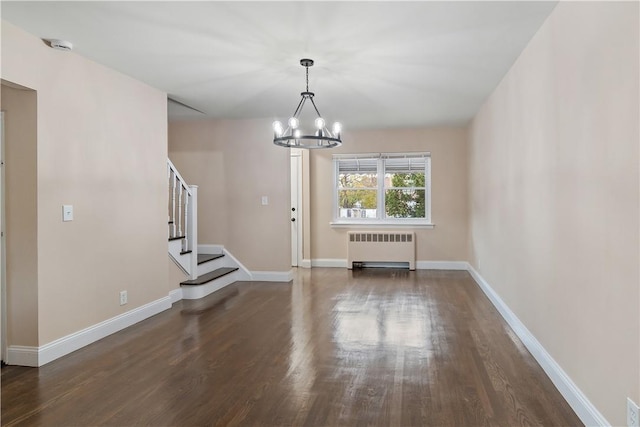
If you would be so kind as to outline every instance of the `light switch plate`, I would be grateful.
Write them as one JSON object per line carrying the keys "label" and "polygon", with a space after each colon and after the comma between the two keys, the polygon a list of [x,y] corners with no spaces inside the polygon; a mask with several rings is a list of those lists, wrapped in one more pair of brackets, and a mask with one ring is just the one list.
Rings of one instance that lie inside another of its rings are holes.
{"label": "light switch plate", "polygon": [[71,205],[63,205],[63,221],[65,222],[74,220],[73,219],[73,206]]}
{"label": "light switch plate", "polygon": [[261,201],[262,205],[268,205],[268,196],[262,196]]}

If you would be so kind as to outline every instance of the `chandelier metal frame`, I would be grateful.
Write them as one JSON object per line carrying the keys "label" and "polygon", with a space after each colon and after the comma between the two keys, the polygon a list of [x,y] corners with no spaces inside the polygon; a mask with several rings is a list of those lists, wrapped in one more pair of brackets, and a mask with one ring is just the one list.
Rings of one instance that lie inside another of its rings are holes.
{"label": "chandelier metal frame", "polygon": [[[334,123],[332,131],[327,128],[325,120],[322,117],[313,99],[315,94],[309,91],[309,67],[314,66],[314,60],[305,58],[300,60],[301,66],[305,67],[306,73],[306,90],[301,93],[301,99],[293,115],[288,121],[288,125],[286,129],[283,127],[281,122],[277,121],[273,123],[274,136],[273,143],[279,146],[291,148],[316,149],[338,147],[342,145],[341,134],[341,125],[338,121]],[[299,126],[299,117],[307,101],[311,102],[317,116],[314,123],[316,129],[313,134],[303,134]]]}

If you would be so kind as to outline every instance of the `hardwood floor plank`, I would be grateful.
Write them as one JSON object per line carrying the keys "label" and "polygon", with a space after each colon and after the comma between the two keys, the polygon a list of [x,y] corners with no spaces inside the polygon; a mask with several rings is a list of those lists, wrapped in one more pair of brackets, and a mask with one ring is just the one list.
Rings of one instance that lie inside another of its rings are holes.
{"label": "hardwood floor plank", "polygon": [[292,283],[237,283],[200,300],[177,302],[173,308],[38,369],[12,366],[2,367],[2,426],[118,426],[141,425],[164,426],[361,426],[576,426],[582,424],[466,271],[416,271],[380,269],[356,270],[318,268],[298,271]]}

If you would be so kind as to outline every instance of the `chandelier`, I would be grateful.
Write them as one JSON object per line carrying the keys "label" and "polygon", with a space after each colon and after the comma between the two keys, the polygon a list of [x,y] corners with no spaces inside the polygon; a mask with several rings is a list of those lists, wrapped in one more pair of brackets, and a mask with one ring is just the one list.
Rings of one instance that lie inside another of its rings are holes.
{"label": "chandelier", "polygon": [[[309,67],[313,66],[314,61],[310,59],[301,59],[300,63],[306,70],[306,91],[301,92],[301,99],[292,117],[288,119],[288,125],[285,129],[283,125],[279,120],[273,123],[274,136],[273,143],[279,146],[291,148],[303,148],[307,149],[330,148],[337,147],[342,145],[341,136],[341,125],[338,121],[334,123],[331,132],[326,126],[326,122],[322,117],[313,99],[314,93],[309,91]],[[304,133],[300,126],[300,122],[299,118],[304,106],[307,101],[311,102],[317,116],[314,122],[315,131],[311,133]]]}

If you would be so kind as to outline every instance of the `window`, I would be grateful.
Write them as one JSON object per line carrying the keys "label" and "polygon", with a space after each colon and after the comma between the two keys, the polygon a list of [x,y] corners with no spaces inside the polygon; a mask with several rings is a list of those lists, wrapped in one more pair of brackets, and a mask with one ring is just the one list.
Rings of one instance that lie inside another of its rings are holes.
{"label": "window", "polygon": [[334,225],[347,224],[420,225],[431,225],[430,198],[430,153],[383,153],[379,154],[334,155],[335,184],[334,189]]}

